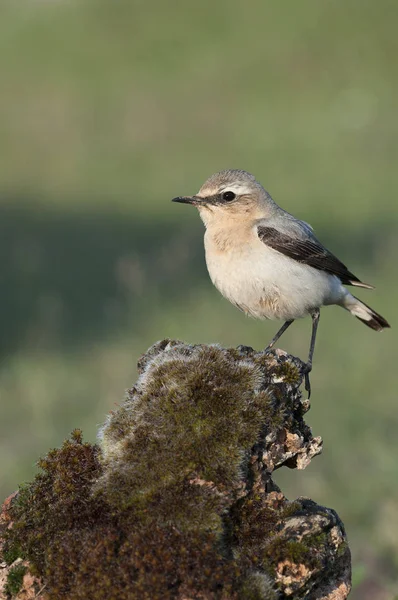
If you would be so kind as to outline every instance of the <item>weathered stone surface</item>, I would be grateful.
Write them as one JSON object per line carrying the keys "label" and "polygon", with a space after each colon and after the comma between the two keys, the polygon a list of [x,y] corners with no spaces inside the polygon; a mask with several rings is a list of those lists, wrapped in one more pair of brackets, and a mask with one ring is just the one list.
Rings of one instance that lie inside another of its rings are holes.
{"label": "weathered stone surface", "polygon": [[7,597],[5,590],[11,569],[27,567],[14,598],[121,600],[127,599],[280,600],[292,598],[315,600],[343,600],[350,592],[350,554],[343,526],[335,512],[303,497],[290,503],[272,480],[272,471],[283,466],[302,469],[322,450],[322,440],[311,433],[303,418],[310,406],[300,393],[305,364],[279,350],[267,354],[244,347],[229,349],[204,345],[190,346],[177,341],[165,340],[154,345],[139,361],[140,377],[119,408],[110,414],[100,433],[100,447],[83,443],[78,432],[58,450],[53,450],[40,462],[41,472],[19,496],[6,502],[1,518],[5,555],[13,558],[0,566],[3,590],[0,600]]}

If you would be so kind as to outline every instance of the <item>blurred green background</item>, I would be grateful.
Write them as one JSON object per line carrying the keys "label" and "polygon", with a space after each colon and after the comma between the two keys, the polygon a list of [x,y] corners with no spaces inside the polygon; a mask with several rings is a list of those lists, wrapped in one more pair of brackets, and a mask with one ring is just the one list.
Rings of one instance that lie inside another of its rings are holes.
{"label": "blurred green background", "polygon": [[[207,277],[202,246],[203,227],[195,210],[170,203],[172,196],[194,193],[209,175],[223,168],[242,168],[253,172],[280,205],[313,225],[318,235],[359,277],[376,285],[376,292],[358,291],[358,295],[392,321],[398,300],[397,259],[398,118],[397,109],[398,3],[394,0],[320,0],[184,2],[141,1],[5,0],[0,5],[0,282],[0,464],[1,498],[35,473],[35,460],[51,446],[58,446],[73,427],[81,427],[88,439],[95,440],[97,427],[136,379],[136,359],[151,343],[166,336],[187,341],[264,347],[279,324],[249,320],[219,296]],[[388,600],[398,594],[398,472],[396,328],[378,335],[335,306],[322,312],[312,380],[313,396],[308,421],[325,443],[324,453],[303,472],[282,470],[276,479],[291,499],[303,494],[336,509],[346,525],[354,560],[355,600]],[[311,323],[305,320],[294,325],[281,341],[285,350],[306,357]]]}

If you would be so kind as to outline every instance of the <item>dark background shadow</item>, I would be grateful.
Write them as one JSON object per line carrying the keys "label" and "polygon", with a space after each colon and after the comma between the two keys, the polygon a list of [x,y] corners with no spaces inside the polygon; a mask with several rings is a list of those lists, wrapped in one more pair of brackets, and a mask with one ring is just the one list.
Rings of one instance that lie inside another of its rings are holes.
{"label": "dark background shadow", "polygon": [[127,310],[133,305],[137,310],[137,329],[143,321],[143,314],[149,307],[148,302],[155,296],[167,305],[206,276],[201,242],[202,232],[199,222],[195,227],[180,224],[177,217],[174,223],[166,223],[146,218],[132,219],[111,211],[93,212],[78,211],[66,212],[42,210],[30,207],[28,202],[13,197],[12,201],[0,204],[0,254],[2,258],[0,281],[2,292],[0,299],[0,354],[13,352],[22,344],[37,341],[38,330],[41,339],[67,345],[104,337],[109,331],[122,328]]}

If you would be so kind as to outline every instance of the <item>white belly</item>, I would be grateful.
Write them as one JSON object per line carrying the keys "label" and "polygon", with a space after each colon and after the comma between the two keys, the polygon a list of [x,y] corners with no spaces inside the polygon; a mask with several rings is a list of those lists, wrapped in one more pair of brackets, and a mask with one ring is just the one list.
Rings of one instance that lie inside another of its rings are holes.
{"label": "white belly", "polygon": [[268,247],[261,242],[242,245],[239,249],[231,247],[224,251],[219,251],[214,248],[211,239],[205,237],[206,261],[212,282],[227,299],[249,315],[257,318],[290,320],[306,316],[315,308],[325,304],[332,304],[338,301],[344,293],[344,289],[339,279],[326,273],[301,264]]}

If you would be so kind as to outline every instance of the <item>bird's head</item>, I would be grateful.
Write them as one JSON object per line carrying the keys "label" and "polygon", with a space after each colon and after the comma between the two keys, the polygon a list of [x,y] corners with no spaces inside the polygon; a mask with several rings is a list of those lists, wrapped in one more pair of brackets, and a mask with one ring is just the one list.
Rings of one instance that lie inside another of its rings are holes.
{"label": "bird's head", "polygon": [[244,170],[225,170],[211,176],[202,186],[197,194],[192,196],[182,196],[174,198],[174,202],[190,204],[198,208],[200,215],[206,226],[216,223],[228,222],[245,219],[257,219],[267,216],[275,205],[269,194],[265,191],[261,184],[257,182],[254,176]]}

